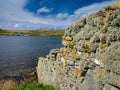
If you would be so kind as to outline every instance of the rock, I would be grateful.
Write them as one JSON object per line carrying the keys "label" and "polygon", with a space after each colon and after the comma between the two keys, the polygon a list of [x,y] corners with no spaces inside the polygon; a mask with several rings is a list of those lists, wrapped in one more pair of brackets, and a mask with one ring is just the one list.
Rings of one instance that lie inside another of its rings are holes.
{"label": "rock", "polygon": [[104,90],[119,90],[119,89],[111,85],[107,84],[106,83],[103,89]]}
{"label": "rock", "polygon": [[120,90],[120,8],[119,1],[117,4],[109,5],[102,10],[99,11],[89,16],[79,20],[74,23],[66,30],[65,31],[62,42],[63,46],[62,48],[58,49],[52,49],[50,52],[49,56],[46,57],[48,58],[44,58],[40,57],[38,62],[37,71],[38,77],[38,81],[41,82],[48,84],[51,84],[57,87],[57,89],[66,90]]}
{"label": "rock", "polygon": [[49,54],[50,59],[55,60],[57,56],[57,54],[61,51],[58,49],[52,49]]}

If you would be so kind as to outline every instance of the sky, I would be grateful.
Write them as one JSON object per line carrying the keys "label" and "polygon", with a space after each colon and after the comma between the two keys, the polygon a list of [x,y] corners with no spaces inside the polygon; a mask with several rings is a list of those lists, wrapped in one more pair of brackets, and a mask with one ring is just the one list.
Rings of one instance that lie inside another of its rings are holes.
{"label": "sky", "polygon": [[91,14],[101,9],[107,5],[113,3],[120,0],[0,0],[0,27],[1,29],[16,30],[28,30],[45,29],[54,30],[65,29],[71,25],[72,23],[78,19],[82,18]]}

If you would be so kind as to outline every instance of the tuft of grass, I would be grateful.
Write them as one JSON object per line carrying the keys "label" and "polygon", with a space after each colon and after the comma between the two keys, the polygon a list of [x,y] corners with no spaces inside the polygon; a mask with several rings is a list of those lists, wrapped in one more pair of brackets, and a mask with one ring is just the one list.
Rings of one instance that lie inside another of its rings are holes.
{"label": "tuft of grass", "polygon": [[45,84],[35,82],[35,83],[26,84],[20,85],[16,87],[9,89],[10,90],[56,90],[55,87],[54,87],[51,85],[43,85]]}

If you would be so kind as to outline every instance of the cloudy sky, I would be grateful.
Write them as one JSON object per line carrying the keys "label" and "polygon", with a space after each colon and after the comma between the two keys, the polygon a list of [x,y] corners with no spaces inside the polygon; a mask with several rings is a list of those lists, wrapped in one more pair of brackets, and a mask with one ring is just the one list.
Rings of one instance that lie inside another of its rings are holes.
{"label": "cloudy sky", "polygon": [[108,4],[113,3],[116,1],[120,1],[118,0],[0,0],[0,28],[5,29],[20,29],[24,30],[33,29],[64,29],[66,28],[76,20],[78,19],[86,16],[101,9]]}

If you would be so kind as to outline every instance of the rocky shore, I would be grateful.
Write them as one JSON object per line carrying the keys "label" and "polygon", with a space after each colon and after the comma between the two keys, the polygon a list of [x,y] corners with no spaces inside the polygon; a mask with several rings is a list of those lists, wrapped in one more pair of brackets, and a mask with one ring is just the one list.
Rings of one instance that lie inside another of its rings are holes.
{"label": "rocky shore", "polygon": [[40,57],[38,62],[37,71],[38,81],[41,82],[52,85],[56,86],[58,90],[120,90],[120,2],[117,2],[112,5],[109,5],[103,9],[97,12],[92,14],[89,16],[79,20],[74,23],[66,30],[65,31],[62,42],[63,46],[62,48],[58,49],[52,49],[49,54],[45,57],[47,58]]}
{"label": "rocky shore", "polygon": [[0,90],[10,90],[8,89],[19,85],[22,84],[30,83],[37,82],[37,77],[36,70],[37,69],[33,68],[27,72],[27,73],[31,74],[29,76],[27,75],[11,76],[12,77],[8,76],[7,76],[0,80]]}

